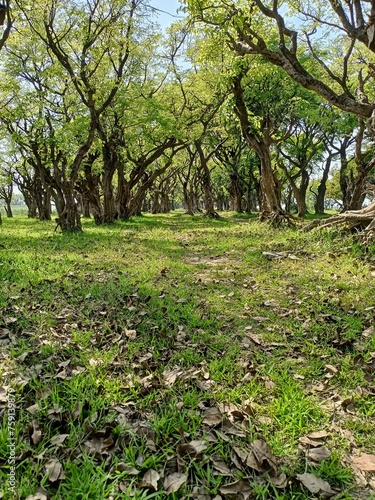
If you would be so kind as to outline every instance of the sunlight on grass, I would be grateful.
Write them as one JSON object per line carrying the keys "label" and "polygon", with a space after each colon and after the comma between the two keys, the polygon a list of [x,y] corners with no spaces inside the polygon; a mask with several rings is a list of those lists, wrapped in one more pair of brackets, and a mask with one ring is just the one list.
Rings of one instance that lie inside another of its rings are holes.
{"label": "sunlight on grass", "polygon": [[[205,454],[177,456],[197,485],[204,484],[208,495],[216,496],[224,483],[248,475],[254,498],[309,499],[313,497],[295,481],[283,493],[248,468],[236,469],[233,476],[223,476],[211,465],[219,459],[231,468],[233,446],[249,446],[256,439],[267,441],[288,477],[304,472],[307,458],[299,440],[313,431],[328,430],[324,444],[333,451],[331,458],[319,464],[308,463],[308,470],[342,490],[342,498],[349,498],[355,481],[351,470],[340,461],[351,451],[345,432],[366,454],[375,452],[374,405],[367,388],[373,372],[374,337],[369,329],[373,318],[373,280],[367,255],[346,235],[334,237],[328,233],[306,235],[291,229],[273,231],[255,219],[233,214],[219,221],[173,214],[132,218],[131,222],[98,227],[91,220],[84,220],[84,233],[71,235],[53,234],[53,223],[43,223],[18,216],[5,222],[1,230],[5,248],[0,250],[0,305],[4,319],[4,355],[1,372],[5,385],[16,381],[20,417],[17,424],[18,454],[24,454],[18,466],[20,496],[34,495],[38,486],[47,489],[51,499],[68,498],[166,498],[159,480],[160,491],[143,490],[136,487],[147,470],[154,469],[164,477],[175,470],[178,446],[194,441],[205,444]],[[54,457],[62,463],[66,478],[50,483],[44,465]],[[213,408],[221,408],[220,423],[205,424],[206,411]],[[195,498],[191,486],[185,485],[169,498]],[[262,252],[288,252],[291,257],[269,261]],[[6,440],[7,429],[0,427],[0,443]],[[4,461],[8,450],[0,444],[0,457]],[[66,434],[63,444],[50,444]],[[0,468],[2,482],[6,477],[6,468]]]}

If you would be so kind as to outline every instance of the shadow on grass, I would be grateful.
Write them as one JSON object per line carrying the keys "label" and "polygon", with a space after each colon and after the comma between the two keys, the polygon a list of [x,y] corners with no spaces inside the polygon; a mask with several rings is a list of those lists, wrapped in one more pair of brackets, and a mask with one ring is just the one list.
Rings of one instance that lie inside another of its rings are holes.
{"label": "shadow on grass", "polygon": [[[8,219],[0,231],[0,250],[8,250],[17,251],[37,249],[47,252],[51,250],[68,251],[77,250],[86,248],[88,244],[98,242],[101,238],[105,239],[107,235],[111,233],[111,238],[118,236],[121,241],[127,233],[140,233],[154,229],[169,229],[174,231],[181,228],[187,229],[232,226],[237,223],[227,218],[221,218],[217,220],[208,219],[201,216],[186,216],[182,214],[174,214],[170,215],[148,215],[137,217],[132,217],[129,222],[116,221],[116,223],[96,226],[92,219],[83,219],[83,232],[68,233],[54,232],[55,223],[48,221],[40,221],[17,216],[12,219]],[[43,240],[43,246],[39,243]],[[118,244],[120,241],[113,241]]]}
{"label": "shadow on grass", "polygon": [[[232,279],[233,299],[222,283],[205,284],[196,280],[193,267],[179,268],[181,257],[191,251],[175,239],[168,240],[168,231],[187,230],[205,251],[205,229],[221,229],[217,233],[226,234],[226,227],[237,227],[234,221],[220,220],[216,221],[173,214],[169,216],[146,216],[104,227],[96,227],[92,221],[85,221],[85,233],[76,235],[40,235],[26,245],[27,236],[19,234],[2,254],[7,257],[0,270],[6,295],[2,309],[7,324],[1,324],[9,333],[2,333],[1,340],[6,350],[4,383],[20,384],[17,394],[18,415],[16,456],[22,499],[34,493],[42,483],[52,498],[71,494],[83,476],[87,477],[86,494],[91,483],[100,480],[104,490],[96,490],[91,498],[101,500],[109,495],[106,488],[121,481],[131,484],[132,478],[114,468],[119,462],[139,470],[139,478],[152,467],[161,470],[187,435],[192,439],[203,439],[201,410],[216,405],[218,401],[237,403],[256,400],[246,437],[240,436],[236,445],[246,446],[263,427],[254,428],[252,421],[260,415],[270,419],[265,428],[271,446],[278,442],[281,450],[296,449],[296,439],[325,421],[313,422],[315,403],[309,394],[311,380],[293,379],[293,360],[307,352],[308,362],[315,358],[322,377],[327,356],[332,364],[340,363],[343,356],[331,361],[336,346],[323,350],[329,334],[336,340],[336,327],[321,326],[322,338],[317,337],[314,355],[310,336],[296,336],[285,314],[264,303],[263,284],[267,286],[267,297],[274,292],[269,281],[262,284],[260,277],[251,277],[260,267],[245,269],[239,281]],[[334,316],[342,312],[332,301],[324,302],[321,278],[317,289],[315,281],[296,283],[302,290],[310,285],[316,293],[306,296],[299,312],[294,302],[291,314],[301,316],[295,326],[306,318],[320,325],[319,313],[335,322]],[[59,459],[68,477],[52,483],[47,481],[43,467],[52,459]],[[267,335],[278,335],[277,331],[267,329],[273,314],[282,332],[290,332],[283,343],[268,344]],[[184,373],[168,384],[164,373],[177,367],[198,372],[197,378],[183,379]],[[207,453],[220,451],[230,465],[231,444],[218,440]],[[250,281],[256,287],[248,292],[255,297],[247,316],[240,301]],[[4,440],[0,440],[0,465],[6,478],[6,432],[4,427]],[[263,260],[270,275],[282,276],[281,265]],[[297,407],[294,401],[295,391],[286,399],[284,388],[292,382],[300,391]],[[254,329],[255,339],[244,348],[241,337],[249,326]],[[275,411],[281,425],[267,413],[270,399],[281,401]],[[224,479],[218,475],[216,483],[207,482],[215,495]],[[292,411],[300,427],[286,428]],[[241,313],[233,319],[227,312],[240,303]],[[23,230],[40,228],[37,222],[26,222]],[[164,269],[163,256],[170,257],[172,269]],[[33,283],[21,288],[21,279],[33,278]],[[362,328],[353,323],[353,336],[357,337]],[[108,476],[101,481],[98,464]],[[65,441],[56,446],[51,439],[59,440],[63,434]],[[213,303],[211,295],[222,293],[226,292]],[[224,252],[217,237],[215,250]],[[17,264],[18,282],[11,271]],[[287,378],[280,385],[280,372]],[[180,491],[174,498],[179,498],[187,492]],[[290,466],[291,458],[287,457],[285,466]],[[318,292],[324,307],[316,299]],[[244,224],[237,224],[245,234]],[[271,234],[261,236],[268,241]],[[303,427],[299,417],[303,411]]]}

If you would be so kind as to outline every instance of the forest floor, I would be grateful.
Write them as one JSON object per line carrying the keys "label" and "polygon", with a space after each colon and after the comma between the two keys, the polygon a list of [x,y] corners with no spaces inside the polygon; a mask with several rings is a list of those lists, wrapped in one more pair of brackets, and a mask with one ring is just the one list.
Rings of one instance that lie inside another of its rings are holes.
{"label": "forest floor", "polygon": [[[23,218],[5,219],[0,230],[0,474],[0,498],[37,500],[186,499],[208,500],[216,498],[305,500],[314,498],[375,499],[375,334],[375,248],[365,251],[347,234],[329,231],[304,234],[293,229],[273,230],[254,219],[226,215],[221,221],[174,214],[162,216],[144,216],[110,226],[96,227],[92,220],[85,220],[83,234],[53,234],[54,224]],[[16,466],[15,491],[9,482],[13,455]],[[17,410],[14,434],[10,417],[13,399]]]}

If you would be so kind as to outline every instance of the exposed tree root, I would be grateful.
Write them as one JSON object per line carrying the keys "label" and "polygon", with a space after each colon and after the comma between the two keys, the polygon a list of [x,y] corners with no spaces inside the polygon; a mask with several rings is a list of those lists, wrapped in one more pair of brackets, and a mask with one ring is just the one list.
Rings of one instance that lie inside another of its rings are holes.
{"label": "exposed tree root", "polygon": [[368,244],[375,240],[375,201],[368,206],[360,210],[354,211],[347,211],[324,220],[315,220],[303,228],[302,231],[307,232],[315,228],[321,229],[331,227],[344,225],[348,226],[350,230],[357,230],[361,231],[360,238],[365,244]]}
{"label": "exposed tree root", "polygon": [[260,215],[260,221],[268,222],[271,226],[275,227],[286,226],[290,227],[294,227],[296,224],[295,218],[290,214],[282,210],[275,212],[262,212]]}
{"label": "exposed tree root", "polygon": [[215,211],[213,212],[206,212],[204,215],[205,218],[217,219],[221,219],[222,217]]}

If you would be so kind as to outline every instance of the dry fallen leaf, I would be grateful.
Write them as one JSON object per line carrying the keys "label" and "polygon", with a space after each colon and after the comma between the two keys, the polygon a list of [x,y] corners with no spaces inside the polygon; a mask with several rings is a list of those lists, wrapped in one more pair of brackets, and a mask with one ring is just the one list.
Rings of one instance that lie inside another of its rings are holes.
{"label": "dry fallen leaf", "polygon": [[210,408],[208,408],[205,412],[203,418],[203,424],[205,424],[209,426],[215,426],[221,423],[222,421],[222,415],[218,408],[214,407]]}
{"label": "dry fallen leaf", "polygon": [[26,410],[27,411],[33,415],[35,415],[39,412],[39,408],[37,404],[34,404],[34,405],[27,407]]}
{"label": "dry fallen leaf", "polygon": [[288,478],[285,473],[281,473],[280,475],[269,476],[269,479],[272,484],[277,488],[280,489],[284,489],[287,487],[288,483]]}
{"label": "dry fallen leaf", "polygon": [[136,338],[137,334],[136,330],[131,330],[125,329],[125,336],[132,340]]}
{"label": "dry fallen leaf", "polygon": [[267,443],[261,440],[255,440],[252,444],[252,450],[257,460],[261,465],[265,466],[269,469],[276,470],[277,466],[277,462],[276,458],[272,453],[270,448]]}
{"label": "dry fallen leaf", "polygon": [[5,387],[0,387],[0,403],[3,403],[8,401],[7,390],[6,391]]}
{"label": "dry fallen leaf", "polygon": [[265,257],[270,260],[275,259],[280,259],[285,258],[288,256],[284,253],[280,252],[262,252],[262,255]]}
{"label": "dry fallen leaf", "polygon": [[221,487],[220,487],[219,491],[224,495],[235,495],[239,494],[241,495],[243,500],[248,500],[246,499],[252,498],[251,497],[253,490],[247,482],[241,479],[233,483],[228,484]]}
{"label": "dry fallen leaf", "polygon": [[179,490],[180,487],[187,481],[187,477],[185,474],[176,472],[176,473],[171,474],[165,478],[164,483],[164,489],[168,495],[172,493],[174,493]]}
{"label": "dry fallen leaf", "polygon": [[177,379],[183,372],[180,368],[176,367],[176,368],[164,370],[163,375],[165,381],[165,385],[167,386],[171,386],[175,383]]}
{"label": "dry fallen leaf", "polygon": [[306,456],[310,459],[316,462],[320,462],[330,457],[331,456],[331,452],[327,447],[323,446],[319,446],[319,447],[314,448],[307,451]]}
{"label": "dry fallen leaf", "polygon": [[329,436],[329,433],[326,431],[316,431],[318,432],[313,432],[308,434],[307,437],[311,439],[321,439]]}
{"label": "dry fallen leaf", "polygon": [[369,454],[362,454],[361,456],[357,457],[352,457],[352,464],[356,467],[362,471],[375,471],[375,455]]}
{"label": "dry fallen leaf", "polygon": [[187,455],[191,456],[195,456],[199,455],[207,448],[207,444],[203,441],[200,441],[196,440],[186,444],[181,444],[177,446],[177,454],[181,457],[183,457]]}
{"label": "dry fallen leaf", "polygon": [[262,345],[264,342],[260,335],[254,333],[248,332],[247,331],[246,335],[242,341],[242,344],[245,346],[249,346],[251,343],[252,342],[258,345]]}
{"label": "dry fallen leaf", "polygon": [[335,366],[328,364],[324,366],[326,367],[325,368],[330,372],[334,374],[338,373],[338,369]]}
{"label": "dry fallen leaf", "polygon": [[27,498],[26,496],[26,500],[48,500],[48,493],[42,486],[38,487],[36,494],[32,495],[29,495]]}
{"label": "dry fallen leaf", "polygon": [[55,459],[50,459],[45,465],[46,472],[48,473],[48,480],[51,482],[55,482],[57,481],[65,478],[62,465],[59,461]]}
{"label": "dry fallen leaf", "polygon": [[140,488],[145,488],[152,489],[155,491],[159,490],[158,489],[158,482],[160,478],[160,476],[155,470],[151,469],[144,474],[142,481],[138,484],[139,489]]}
{"label": "dry fallen leaf", "polygon": [[137,476],[140,472],[139,470],[131,466],[124,463],[124,462],[120,462],[115,466],[113,466],[114,471],[125,472],[129,475]]}
{"label": "dry fallen leaf", "polygon": [[68,436],[69,438],[69,434],[62,434],[55,436],[51,438],[50,443],[52,445],[60,445],[65,441]]}
{"label": "dry fallen leaf", "polygon": [[251,450],[242,450],[235,446],[232,451],[236,453],[231,455],[232,459],[237,467],[240,468],[234,460],[237,455],[241,460],[243,464],[259,472],[271,471],[275,472],[277,466],[276,459],[270,450],[269,446],[263,441],[259,440],[255,440],[251,446]]}
{"label": "dry fallen leaf", "polygon": [[304,444],[302,445],[313,447],[313,448],[316,447],[322,446],[324,443],[324,441],[316,439],[317,440],[311,439],[307,438],[309,437],[304,436],[298,439],[299,443]]}
{"label": "dry fallen leaf", "polygon": [[84,448],[91,454],[99,453],[103,453],[103,451],[112,446],[114,442],[113,441],[112,437],[111,436],[105,439],[101,438],[95,438],[84,443]]}
{"label": "dry fallen leaf", "polygon": [[305,473],[303,474],[297,474],[297,478],[310,492],[314,494],[318,494],[324,498],[329,498],[337,493],[337,492],[332,489],[328,482],[319,478],[313,474],[309,473]]}
{"label": "dry fallen leaf", "polygon": [[31,436],[32,441],[35,445],[39,443],[41,441],[42,433],[39,427],[39,424],[37,420],[33,420],[32,422],[33,432]]}
{"label": "dry fallen leaf", "polygon": [[220,472],[221,475],[231,475],[232,473],[224,461],[220,460],[213,460],[212,462],[213,468],[219,472]]}

